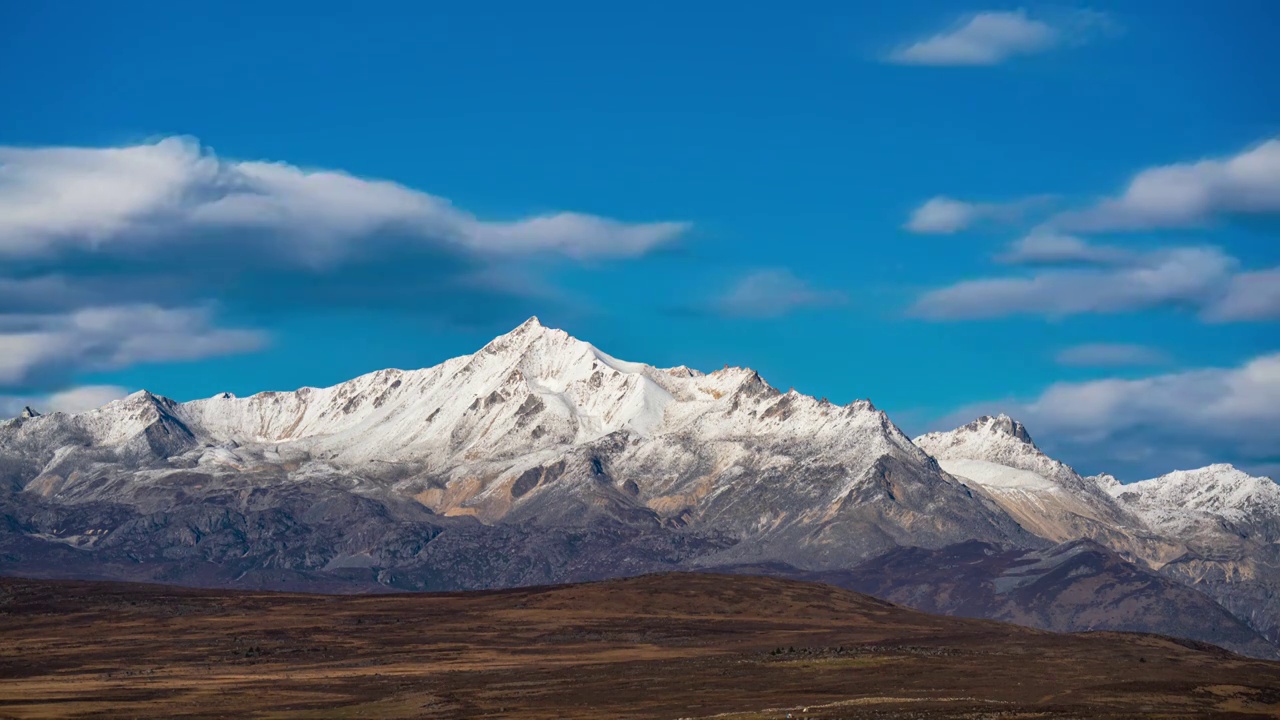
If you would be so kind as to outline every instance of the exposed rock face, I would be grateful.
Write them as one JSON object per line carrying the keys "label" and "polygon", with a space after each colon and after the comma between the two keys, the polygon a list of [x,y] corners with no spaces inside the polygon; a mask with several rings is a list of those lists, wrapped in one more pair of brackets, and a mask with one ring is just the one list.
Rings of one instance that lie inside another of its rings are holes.
{"label": "exposed rock face", "polygon": [[365,590],[478,588],[592,579],[670,569],[781,562],[807,571],[844,570],[904,547],[937,549],[971,541],[1025,554],[1086,537],[1164,576],[1206,591],[1256,628],[1276,628],[1273,551],[1278,515],[1264,484],[1222,479],[1224,490],[1204,499],[1187,522],[1161,514],[1179,493],[1085,477],[1040,452],[1021,423],[1000,415],[912,441],[867,400],[840,406],[791,391],[779,392],[752,370],[727,367],[711,374],[621,361],[534,318],[476,352],[423,370],[381,370],[332,387],[176,402],[143,391],[83,414],[28,414],[0,424],[0,572],[163,581],[203,585]]}

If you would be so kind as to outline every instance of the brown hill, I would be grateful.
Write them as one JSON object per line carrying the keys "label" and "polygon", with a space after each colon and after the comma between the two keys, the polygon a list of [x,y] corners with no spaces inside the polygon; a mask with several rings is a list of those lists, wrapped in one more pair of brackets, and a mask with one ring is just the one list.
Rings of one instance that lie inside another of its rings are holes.
{"label": "brown hill", "polygon": [[589,584],[456,594],[349,596],[225,592],[127,584],[0,579],[0,716],[27,718],[121,717],[658,718],[694,717],[765,718],[980,718],[1273,717],[1280,713],[1280,664],[1249,659],[1211,647],[1154,636],[1113,633],[1058,634],[995,622],[924,614],[826,585],[747,576],[668,574]]}
{"label": "brown hill", "polygon": [[1002,548],[975,541],[939,548],[900,548],[846,570],[813,572],[775,564],[729,568],[733,572],[776,575],[794,579],[827,583],[865,593],[925,612],[997,620],[1061,632],[1100,630],[1153,633],[1212,643],[1249,656],[1280,660],[1280,649],[1205,594],[1126,560],[1090,540],[1079,540],[1040,550]]}

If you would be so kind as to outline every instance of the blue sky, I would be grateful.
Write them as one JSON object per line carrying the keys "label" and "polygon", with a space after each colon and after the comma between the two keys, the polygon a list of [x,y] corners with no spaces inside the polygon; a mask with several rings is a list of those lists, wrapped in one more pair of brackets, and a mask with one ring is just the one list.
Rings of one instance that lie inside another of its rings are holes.
{"label": "blue sky", "polygon": [[1044,446],[1087,472],[1107,470],[1129,479],[1218,460],[1273,474],[1280,465],[1280,143],[1280,103],[1264,68],[1280,67],[1280,8],[1264,0],[1217,3],[1118,2],[1095,6],[903,2],[871,9],[840,3],[561,4],[125,3],[61,6],[0,1],[0,357],[0,406],[78,407],[138,387],[181,399],[335,383],[384,366],[422,367],[474,349],[533,314],[620,357],[663,365],[751,365],[774,384],[843,402],[868,396],[911,433],[946,425],[983,411],[1019,415]]}

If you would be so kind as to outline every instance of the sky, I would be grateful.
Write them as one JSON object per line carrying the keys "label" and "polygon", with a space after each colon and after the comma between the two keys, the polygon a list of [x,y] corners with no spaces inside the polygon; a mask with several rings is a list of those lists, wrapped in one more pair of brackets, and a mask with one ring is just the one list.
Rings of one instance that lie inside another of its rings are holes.
{"label": "sky", "polygon": [[0,0],[0,416],[22,409],[79,411],[141,388],[178,399],[328,385],[384,367],[422,368],[474,350],[533,315],[618,357],[663,366],[753,366],[772,384],[841,402],[868,397],[909,433],[953,427],[981,414],[1005,412],[1022,420],[1043,448],[1085,473],[1110,472],[1127,481],[1220,461],[1280,476],[1280,100],[1270,68],[1280,67],[1280,5],[1264,0],[1039,5],[910,0],[890,4],[810,3],[108,3],[56,4]]}

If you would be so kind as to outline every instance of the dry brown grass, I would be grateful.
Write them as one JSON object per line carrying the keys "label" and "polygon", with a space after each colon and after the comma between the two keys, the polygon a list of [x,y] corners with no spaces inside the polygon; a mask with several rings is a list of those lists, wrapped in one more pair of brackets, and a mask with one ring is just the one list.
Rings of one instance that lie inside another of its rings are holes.
{"label": "dry brown grass", "polygon": [[995,623],[924,615],[826,586],[743,576],[665,575],[585,585],[449,595],[335,596],[218,592],[135,585],[0,580],[0,718],[147,717],[378,718],[661,718],[722,716],[729,718],[853,718],[1280,717],[1280,666],[1156,637],[1118,634],[1059,635]]}

